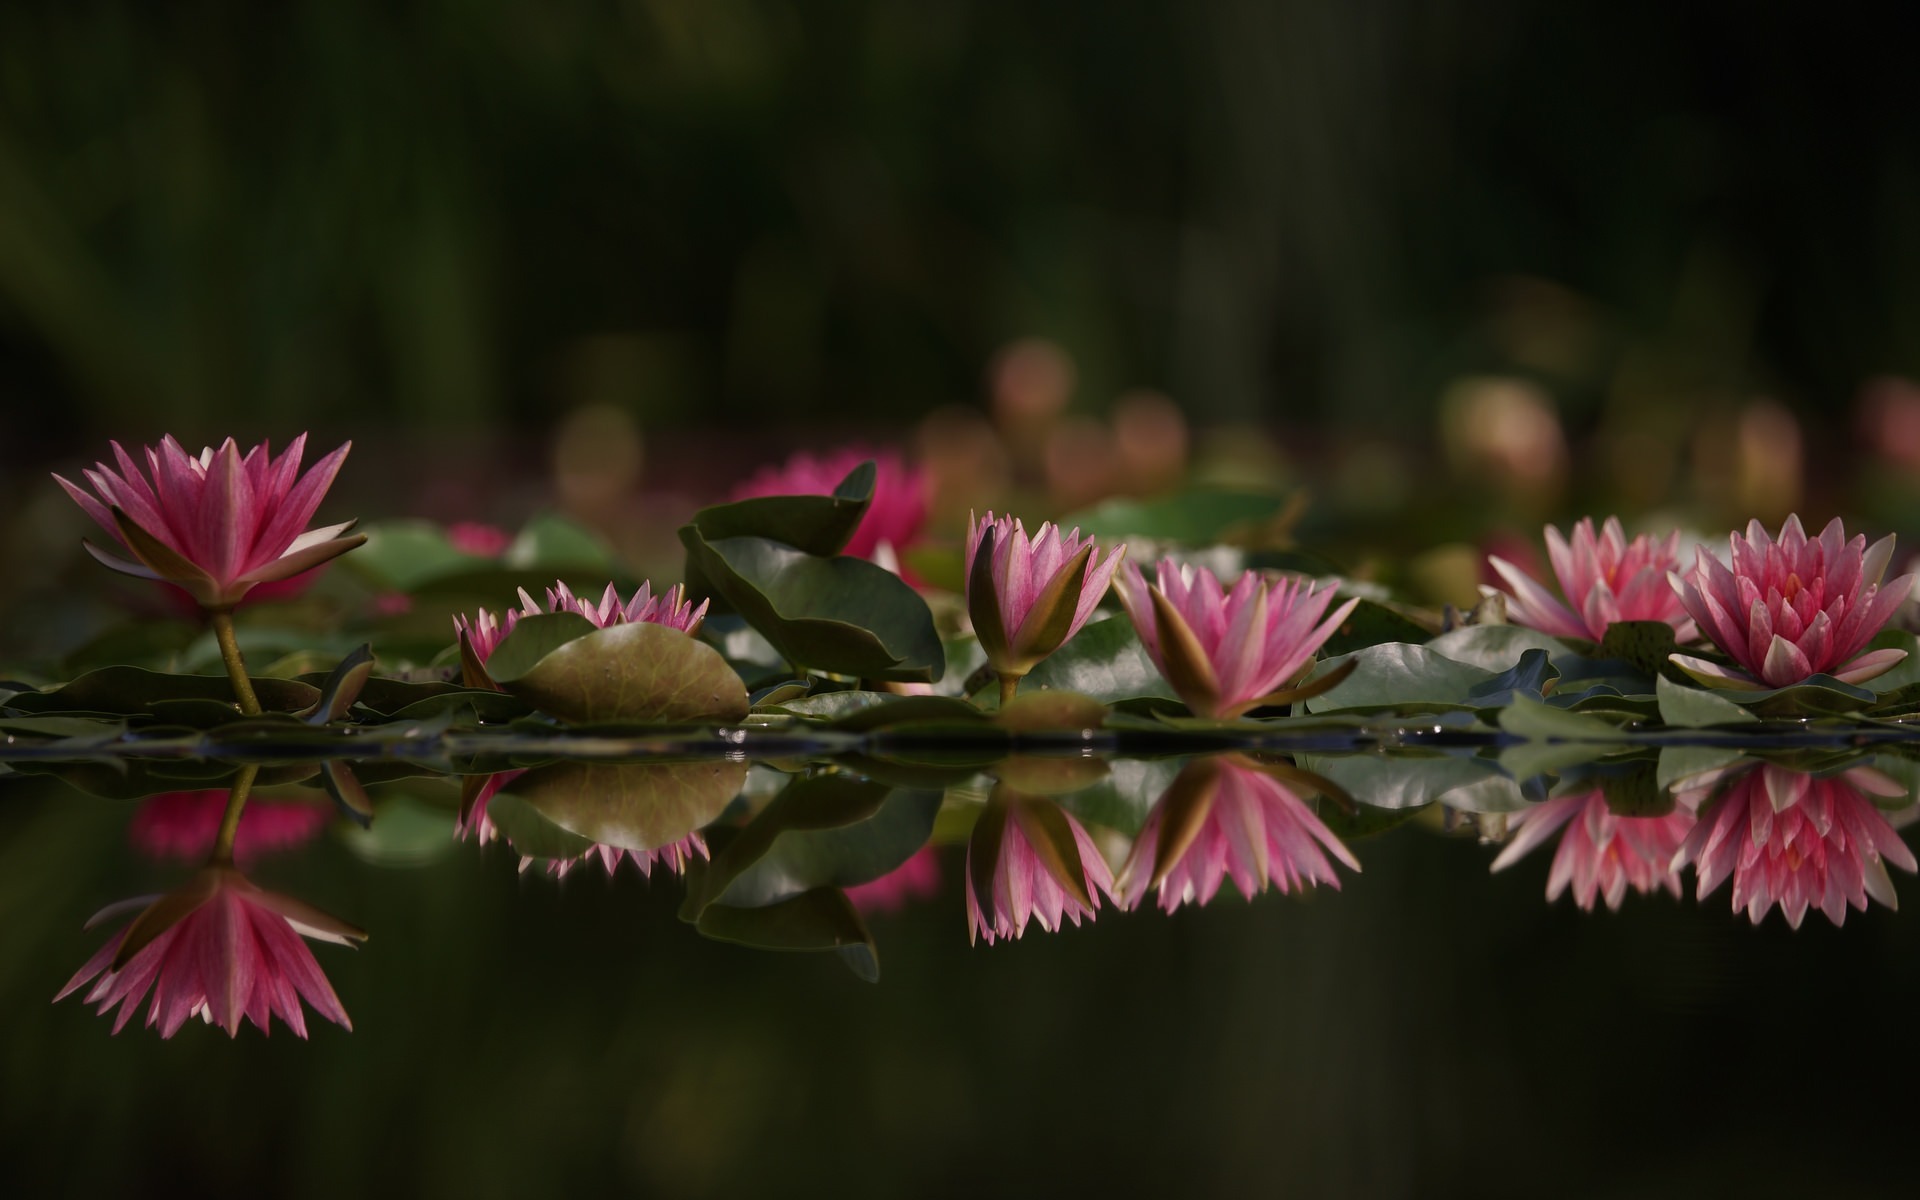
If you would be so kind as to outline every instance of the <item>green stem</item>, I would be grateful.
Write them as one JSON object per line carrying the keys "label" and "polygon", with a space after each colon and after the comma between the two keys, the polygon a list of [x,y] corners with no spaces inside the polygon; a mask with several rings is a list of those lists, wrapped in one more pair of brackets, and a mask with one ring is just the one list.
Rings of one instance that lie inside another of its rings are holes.
{"label": "green stem", "polygon": [[233,848],[243,810],[259,769],[258,764],[249,764],[242,767],[235,778],[209,860],[210,865],[231,865]]}
{"label": "green stem", "polygon": [[1014,699],[1018,685],[1023,676],[998,672],[998,679],[1000,687],[1000,706],[1004,708]]}
{"label": "green stem", "polygon": [[237,643],[231,609],[211,609],[209,614],[222,657],[242,713],[249,716],[260,715],[262,710],[253,688]]}

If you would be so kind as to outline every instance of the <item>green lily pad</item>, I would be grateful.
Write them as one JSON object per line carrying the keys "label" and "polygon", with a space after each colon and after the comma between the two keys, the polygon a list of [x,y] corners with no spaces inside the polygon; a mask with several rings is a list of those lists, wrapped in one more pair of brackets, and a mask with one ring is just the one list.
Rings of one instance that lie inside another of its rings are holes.
{"label": "green lily pad", "polygon": [[1570,648],[1563,642],[1546,634],[1521,626],[1508,624],[1463,626],[1426,641],[1425,648],[1448,658],[1495,672],[1503,671],[1515,665],[1528,650],[1539,650],[1550,660],[1558,660],[1571,654]]}
{"label": "green lily pad", "polygon": [[791,662],[824,671],[895,682],[932,682],[944,674],[944,651],[926,603],[908,584],[877,564],[849,557],[822,558],[763,537],[733,537],[710,541],[691,523],[679,532],[688,553],[690,579],[694,570]]}
{"label": "green lily pad", "polygon": [[1656,680],[1656,689],[1662,722],[1675,728],[1699,728],[1754,723],[1759,719],[1745,707],[1732,701],[1731,693],[1681,685],[1663,676]]}
{"label": "green lily pad", "polygon": [[814,556],[830,557],[838,554],[855,533],[870,504],[877,479],[877,465],[869,459],[850,472],[829,496],[811,495],[757,497],[708,507],[695,514],[692,524],[707,542],[740,537],[767,538]]}
{"label": "green lily pad", "polygon": [[[172,675],[129,666],[112,666],[92,671],[51,692],[21,693],[8,699],[7,706],[22,712],[42,714],[86,712],[133,715],[148,712],[156,702],[188,700],[214,701],[230,706],[236,703],[229,678],[224,675]],[[255,692],[264,710],[290,712],[308,708],[320,698],[318,688],[292,680],[261,678],[253,680]],[[229,707],[224,713],[229,720],[235,711]]]}
{"label": "green lily pad", "polygon": [[1367,647],[1390,643],[1423,644],[1434,636],[1434,630],[1389,606],[1377,601],[1363,598],[1323,645],[1321,653],[1328,656],[1339,656]]}
{"label": "green lily pad", "polygon": [[1356,709],[1409,711],[1412,706],[1468,706],[1471,691],[1496,677],[1491,671],[1444,656],[1421,645],[1395,642],[1363,648],[1350,655],[1322,660],[1309,677],[1309,681],[1339,668],[1349,657],[1359,663],[1351,676],[1337,687],[1304,702],[1309,714]]}
{"label": "green lily pad", "polygon": [[1142,538],[1202,547],[1231,540],[1237,535],[1255,535],[1286,508],[1286,496],[1219,489],[1198,489],[1153,500],[1111,499],[1089,509],[1062,518],[1058,524],[1064,529],[1076,526],[1089,536],[1113,539]]}
{"label": "green lily pad", "polygon": [[[564,721],[661,723],[730,722],[744,718],[749,710],[745,685],[715,649],[677,630],[649,622],[632,622],[594,629],[588,621],[574,617],[586,632],[544,650],[532,663],[524,662],[530,652],[564,636],[571,623],[558,619],[572,613],[524,620],[487,661],[488,672],[508,693]],[[511,650],[508,673],[494,674],[496,661]],[[514,644],[526,625],[535,625],[531,640]]]}
{"label": "green lily pad", "polygon": [[[1021,683],[1020,694],[1050,690],[1076,693],[1105,704],[1144,698],[1178,701],[1169,684],[1163,679],[1135,633],[1129,618],[1122,614],[1089,622],[1072,638],[1034,668]],[[997,696],[997,688],[990,686],[981,696]]]}
{"label": "green lily pad", "polygon": [[1672,670],[1668,657],[1677,650],[1672,625],[1658,621],[1622,621],[1610,625],[1595,651],[1594,657],[1617,659],[1625,662],[1637,671],[1650,677],[1665,674]]}

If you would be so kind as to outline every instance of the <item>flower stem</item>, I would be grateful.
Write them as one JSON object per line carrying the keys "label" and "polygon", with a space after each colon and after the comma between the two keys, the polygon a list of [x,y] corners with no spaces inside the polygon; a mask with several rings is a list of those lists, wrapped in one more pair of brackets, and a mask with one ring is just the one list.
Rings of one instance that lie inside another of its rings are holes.
{"label": "flower stem", "polygon": [[248,764],[241,767],[235,778],[209,860],[210,864],[230,864],[241,816],[259,769],[259,764]]}
{"label": "flower stem", "polygon": [[1004,708],[1014,699],[1021,676],[1007,673],[999,673],[998,678],[1000,689],[1000,706]]}
{"label": "flower stem", "polygon": [[237,643],[231,609],[210,609],[209,614],[222,657],[241,711],[246,716],[260,715],[262,710],[253,688]]}

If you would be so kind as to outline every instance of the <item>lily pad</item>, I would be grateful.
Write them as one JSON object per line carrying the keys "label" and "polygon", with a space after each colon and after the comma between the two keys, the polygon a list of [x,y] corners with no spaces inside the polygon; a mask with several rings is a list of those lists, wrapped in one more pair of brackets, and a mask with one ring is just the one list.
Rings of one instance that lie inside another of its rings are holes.
{"label": "lily pad", "polygon": [[1759,719],[1744,707],[1734,702],[1726,693],[1678,684],[1663,676],[1655,682],[1662,722],[1675,728],[1699,728],[1754,723]]}
{"label": "lily pad", "polygon": [[1356,709],[1409,711],[1413,706],[1468,706],[1471,691],[1496,677],[1491,671],[1444,656],[1423,646],[1397,642],[1364,648],[1349,655],[1321,661],[1310,676],[1310,680],[1339,668],[1350,657],[1359,663],[1352,676],[1332,690],[1304,701],[1307,712],[1316,713]]}
{"label": "lily pad", "polygon": [[[512,675],[494,677],[508,693],[564,721],[663,723],[734,722],[748,713],[746,687],[718,651],[678,630],[649,622],[626,623],[595,630],[582,618],[588,632],[549,649],[534,662],[523,666],[524,654],[511,660]],[[546,637],[566,624],[549,618],[530,618],[522,625],[541,620],[540,641],[521,645],[544,646]],[[486,663],[490,675],[501,653],[521,648],[508,645],[522,631],[518,627]]]}
{"label": "lily pad", "polygon": [[1105,538],[1144,538],[1201,547],[1231,540],[1237,536],[1258,539],[1263,527],[1284,511],[1288,498],[1274,494],[1220,489],[1198,489],[1153,500],[1116,498],[1061,519],[1061,528],[1078,526],[1086,535]]}
{"label": "lily pad", "polygon": [[[744,760],[706,759],[689,761],[611,764],[572,762],[537,768],[515,779],[489,802],[488,815],[499,823],[496,807],[502,797],[512,797],[554,827],[588,843],[599,843],[645,854],[673,845],[716,820],[744,785],[749,767]],[[534,854],[523,848],[530,857],[576,857],[585,847],[561,854]]]}
{"label": "lily pad", "polygon": [[1105,704],[1147,697],[1177,701],[1177,696],[1161,676],[1136,635],[1129,618],[1123,614],[1092,621],[1054,653],[1039,663],[1022,681],[1020,694],[1050,690],[1077,693]]}
{"label": "lily pad", "polygon": [[835,951],[848,969],[865,982],[879,981],[877,950],[861,916],[842,891],[830,887],[811,890],[775,904],[750,908],[714,904],[701,911],[694,927],[706,937],[761,949],[800,951]]}
{"label": "lily pad", "polygon": [[[7,707],[23,712],[48,714],[74,712],[132,714],[146,713],[155,702],[186,700],[217,701],[224,705],[236,704],[230,679],[224,675],[172,675],[130,666],[112,666],[92,671],[51,692],[17,694],[7,700]],[[319,690],[304,682],[264,678],[253,680],[255,692],[265,710],[291,712],[307,708],[319,700]]]}
{"label": "lily pad", "polygon": [[944,674],[944,650],[925,601],[898,577],[876,564],[849,557],[823,558],[764,537],[731,537],[710,541],[691,523],[679,532],[688,553],[690,579],[694,570],[791,662],[818,670],[896,682],[932,682]]}
{"label": "lily pad", "polygon": [[692,524],[707,542],[739,537],[769,538],[813,556],[828,557],[839,554],[857,529],[870,505],[877,479],[877,465],[870,460],[857,466],[838,484],[832,494],[758,497],[712,506],[695,513]]}
{"label": "lily pad", "polygon": [[1375,600],[1363,598],[1322,646],[1322,653],[1329,656],[1343,655],[1366,647],[1390,643],[1422,644],[1434,636],[1435,631],[1394,608]]}

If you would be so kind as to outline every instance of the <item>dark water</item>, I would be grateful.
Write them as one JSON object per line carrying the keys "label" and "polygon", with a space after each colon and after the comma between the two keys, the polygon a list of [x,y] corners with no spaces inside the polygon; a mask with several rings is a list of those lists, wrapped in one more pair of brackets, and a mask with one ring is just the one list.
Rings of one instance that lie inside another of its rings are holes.
{"label": "dark water", "polygon": [[[1920,977],[1914,924],[1874,898],[1829,916],[1768,903],[1756,923],[1729,903],[1766,857],[1700,899],[1693,865],[1671,896],[1664,862],[1631,879],[1610,911],[1602,869],[1586,912],[1577,876],[1552,903],[1544,894],[1568,829],[1657,841],[1742,807],[1737,833],[1808,819],[1777,862],[1824,860],[1830,878],[1877,856],[1899,894],[1915,887],[1890,845],[1870,856],[1832,830],[1896,833],[1912,813],[1911,772],[1898,757],[1804,751],[1767,761],[1652,756],[1560,767],[1521,786],[1482,755],[1027,761],[970,768],[831,763],[539,766],[486,796],[475,779],[362,765],[339,805],[312,764],[265,767],[240,822],[239,865],[254,886],[301,899],[368,931],[362,947],[307,942],[353,1024],[350,1032],[305,1009],[309,1039],[190,1020],[163,1040],[142,1003],[123,1032],[59,988],[132,914],[81,930],[96,908],[193,879],[226,802],[221,767],[184,789],[143,796],[154,774],[23,763],[0,780],[0,998],[7,1014],[0,1170],[24,1194],[531,1194],[574,1188],[662,1194],[1286,1194],[1384,1196],[1909,1195],[1899,1147],[1914,1114],[1904,1095],[1920,1056],[1908,1011]],[[1107,895],[1081,925],[969,944],[968,858],[1061,828],[1067,816],[1116,873],[1148,830],[1128,895],[1157,860],[1160,830],[1183,828],[1194,897],[1169,914],[1151,894],[1131,912]],[[1210,831],[1253,812],[1276,829],[1265,887],[1249,902],[1229,880],[1203,905]],[[545,858],[595,834],[660,838],[705,828],[684,863],[581,860],[557,878]],[[1555,810],[1582,812],[1497,874],[1493,841]],[[828,887],[890,872],[903,862],[915,883],[890,902]],[[709,934],[853,948],[777,954],[705,935]],[[767,923],[763,910],[806,896],[806,917]],[[482,842],[475,809],[499,819]]]}

